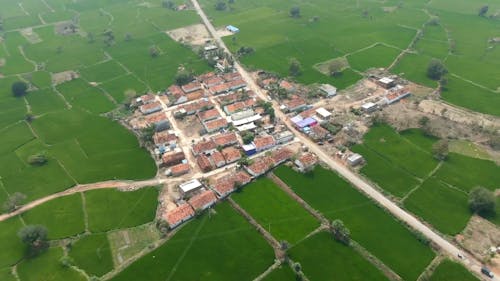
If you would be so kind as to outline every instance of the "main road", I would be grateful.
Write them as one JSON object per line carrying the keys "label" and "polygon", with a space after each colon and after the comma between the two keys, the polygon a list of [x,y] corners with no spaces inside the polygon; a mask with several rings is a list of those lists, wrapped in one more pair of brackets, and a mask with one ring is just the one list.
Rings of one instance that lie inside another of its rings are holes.
{"label": "main road", "polygon": [[[314,153],[324,162],[353,185],[384,207],[396,217],[421,233],[451,257],[460,262],[472,271],[476,272],[481,277],[481,263],[471,256],[464,253],[457,247],[442,237],[420,221],[387,198],[374,187],[344,165],[338,162],[332,158],[326,153],[315,143],[305,136],[294,127],[284,113],[280,110],[279,105],[276,101],[271,101],[277,117],[287,124],[288,129],[292,131],[302,143],[308,147],[310,151]],[[207,29],[219,46],[229,53],[231,53],[223,41],[199,4],[197,0],[191,0],[196,10]],[[268,100],[268,97],[257,84],[251,75],[242,67],[237,60],[234,64],[235,69],[239,72],[248,85],[248,87],[252,90],[263,100]],[[457,258],[458,252],[465,256],[462,260]],[[500,281],[497,277],[488,280],[495,280]]]}

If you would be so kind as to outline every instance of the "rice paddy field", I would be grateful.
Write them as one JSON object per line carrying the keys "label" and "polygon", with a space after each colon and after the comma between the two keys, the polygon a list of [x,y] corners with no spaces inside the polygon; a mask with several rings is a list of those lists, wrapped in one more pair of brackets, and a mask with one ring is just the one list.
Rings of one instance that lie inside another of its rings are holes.
{"label": "rice paddy field", "polygon": [[[242,62],[250,68],[262,69],[288,76],[289,59],[297,58],[302,66],[302,74],[294,78],[304,84],[330,83],[342,88],[350,86],[362,77],[364,70],[375,67],[383,67],[412,81],[433,88],[437,87],[437,83],[426,76],[427,64],[434,58],[442,60],[449,71],[449,85],[442,96],[445,101],[480,112],[500,116],[498,95],[500,90],[500,51],[497,44],[488,42],[497,37],[500,26],[498,19],[478,16],[478,10],[484,3],[464,0],[440,0],[427,3],[420,1],[352,1],[344,0],[332,2],[327,0],[287,1],[235,1],[224,11],[215,10],[216,0],[201,0],[203,7],[218,28],[233,24],[240,29],[240,33],[223,38],[233,52],[243,46],[255,48],[255,53],[241,58]],[[349,66],[340,77],[330,77],[318,71],[314,65],[340,57],[348,58]],[[289,12],[292,7],[300,7],[300,17],[292,18]],[[490,14],[499,9],[500,3],[495,1],[489,5]],[[405,52],[397,62],[396,57],[408,48],[409,52]],[[433,18],[439,19],[429,24]]]}
{"label": "rice paddy field", "polygon": [[[367,163],[360,171],[385,191],[400,199],[406,208],[432,225],[438,230],[446,234],[453,235],[462,231],[470,218],[471,214],[468,208],[468,194],[475,186],[482,186],[492,190],[498,187],[500,167],[494,161],[480,158],[472,158],[473,154],[469,150],[462,154],[450,153],[447,160],[439,163],[432,157],[432,144],[436,142],[436,138],[425,136],[422,131],[414,129],[398,132],[386,125],[376,125],[365,135],[363,144],[355,146],[353,150],[363,155]],[[497,216],[489,218],[493,223],[498,224]]]}
{"label": "rice paddy field", "polygon": [[448,280],[467,281],[475,281],[480,280],[466,270],[463,266],[457,263],[453,262],[449,260],[443,260],[435,270],[432,275],[430,279],[432,281],[444,281]]}

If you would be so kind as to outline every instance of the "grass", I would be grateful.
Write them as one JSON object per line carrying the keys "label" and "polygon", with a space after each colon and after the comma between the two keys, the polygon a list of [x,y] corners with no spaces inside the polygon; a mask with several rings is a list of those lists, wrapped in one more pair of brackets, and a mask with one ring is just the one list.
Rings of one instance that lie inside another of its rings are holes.
{"label": "grass", "polygon": [[274,173],[287,183],[294,191],[314,208],[320,211],[330,220],[341,219],[351,231],[353,239],[359,243],[402,277],[407,280],[415,280],[435,256],[431,249],[417,240],[413,233],[380,208],[334,173],[328,170],[318,167],[311,173],[305,175],[297,173],[289,168],[281,166]]}
{"label": "grass", "polygon": [[51,248],[51,249],[32,259],[25,260],[18,265],[17,270],[20,279],[24,281],[64,281],[68,280],[77,281],[83,281],[87,279],[84,276],[72,268],[66,268],[61,265],[59,260],[63,255],[63,250],[60,248]]}
{"label": "grass", "polygon": [[106,234],[91,234],[93,235],[86,236],[74,243],[69,253],[70,256],[74,259],[76,266],[82,269],[90,276],[101,276],[113,269],[113,262],[109,243]]}
{"label": "grass", "polygon": [[423,55],[409,54],[405,54],[402,58],[391,70],[392,73],[399,75],[416,83],[426,86],[430,88],[437,88],[437,82],[427,77],[427,68],[432,58],[428,56]]}
{"label": "grass", "polygon": [[32,209],[22,215],[22,217],[27,224],[37,224],[45,226],[48,229],[49,239],[60,239],[70,237],[84,232],[85,230],[84,215],[81,196],[80,194],[76,194],[68,196],[62,197],[43,204]]}
{"label": "grass", "polygon": [[375,266],[371,264],[361,256],[351,247],[342,244],[334,240],[331,234],[324,232],[320,232],[297,245],[290,250],[290,255],[292,259],[302,265],[302,270],[309,279],[314,280],[340,280],[344,281],[353,280],[388,280]]}
{"label": "grass", "polygon": [[275,269],[262,280],[267,281],[291,281],[296,280],[296,275],[291,268],[287,265],[281,265],[279,268]]}
{"label": "grass", "polygon": [[272,249],[250,224],[226,203],[222,203],[217,206],[214,213],[206,214],[182,227],[177,234],[166,243],[140,259],[110,280],[116,281],[135,280],[163,281],[168,280],[252,280],[263,272],[272,264],[274,257]]}
{"label": "grass", "polygon": [[388,67],[395,59],[401,52],[401,50],[385,46],[385,45],[378,44],[378,45],[368,49],[348,56],[349,62],[351,67],[359,71],[365,71],[370,68],[375,68]]}
{"label": "grass", "polygon": [[11,271],[11,268],[3,268],[5,269],[0,269],[0,280],[7,281],[17,281],[17,280],[14,276]]}
{"label": "grass", "polygon": [[479,146],[471,142],[470,142],[463,140],[454,140],[449,142],[449,148],[450,152],[451,152],[474,158],[482,159],[487,160],[492,160],[492,157],[486,150]]}
{"label": "grass", "polygon": [[477,278],[461,265],[455,262],[448,260],[443,260],[435,270],[433,274],[430,279],[430,281],[445,281],[449,280],[460,281],[478,281],[479,279]]}
{"label": "grass", "polygon": [[271,179],[264,178],[250,184],[240,193],[232,195],[232,198],[242,207],[265,228],[279,241],[284,240],[292,244],[296,243],[319,226],[318,221],[276,185]]}
{"label": "grass", "polygon": [[65,96],[69,103],[75,106],[90,112],[95,113],[102,113],[107,112],[113,109],[114,105],[110,99],[99,89],[90,85],[82,79],[77,79],[69,82],[63,83],[56,88]]}
{"label": "grass", "polygon": [[155,216],[158,197],[158,192],[156,188],[145,188],[140,190],[131,192],[122,192],[114,189],[106,190],[98,190],[90,191],[85,193],[85,199],[88,216],[89,228],[90,232],[105,232],[111,230],[136,226],[144,224],[153,221]]}
{"label": "grass", "polygon": [[31,110],[34,115],[40,115],[46,113],[52,112],[65,109],[65,104],[62,98],[55,93],[52,89],[44,89],[33,92],[29,93],[29,94],[26,98],[31,107]]}
{"label": "grass", "polygon": [[18,231],[23,227],[23,223],[21,221],[17,216],[8,220],[0,222],[0,247],[3,251],[0,251],[0,268],[2,268],[13,265],[22,259],[24,252],[24,246],[20,240],[17,235]]}
{"label": "grass", "polygon": [[102,82],[121,76],[126,74],[125,70],[117,63],[112,60],[107,61],[93,65],[92,66],[80,69],[81,74],[87,81],[94,82]]}
{"label": "grass", "polygon": [[146,91],[146,86],[135,77],[130,74],[128,75],[122,76],[112,80],[106,82],[101,85],[104,90],[108,93],[118,102],[122,102],[126,99],[125,93],[130,90],[139,95]]}

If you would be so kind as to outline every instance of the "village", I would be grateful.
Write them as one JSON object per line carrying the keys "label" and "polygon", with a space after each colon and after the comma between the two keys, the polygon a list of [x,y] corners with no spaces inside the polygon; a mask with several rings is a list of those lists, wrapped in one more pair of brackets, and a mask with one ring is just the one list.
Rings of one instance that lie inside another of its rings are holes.
{"label": "village", "polygon": [[[306,87],[264,72],[253,73],[254,78],[260,88],[268,97],[264,100],[256,94],[228,60],[215,57],[218,61],[214,71],[200,75],[183,85],[171,85],[165,92],[144,94],[131,103],[136,112],[126,121],[140,135],[149,130],[151,141],[147,146],[157,163],[160,177],[170,178],[177,183],[175,188],[166,189],[157,214],[173,229],[237,190],[281,164],[287,162],[300,172],[311,171],[318,162],[318,157],[296,138],[295,133],[288,129],[286,122],[293,124],[294,130],[310,139],[346,166],[356,169],[364,162],[363,156],[346,149],[349,145],[357,142],[368,129],[371,121],[370,114],[408,97],[411,93],[405,81],[395,76],[372,75],[363,82],[365,86],[361,91],[353,91],[353,96],[346,99],[346,95],[337,95],[337,88],[328,84]],[[286,115],[286,120],[279,120],[271,101],[280,102],[279,110]],[[217,54],[218,47],[208,43],[204,48],[206,56]]]}

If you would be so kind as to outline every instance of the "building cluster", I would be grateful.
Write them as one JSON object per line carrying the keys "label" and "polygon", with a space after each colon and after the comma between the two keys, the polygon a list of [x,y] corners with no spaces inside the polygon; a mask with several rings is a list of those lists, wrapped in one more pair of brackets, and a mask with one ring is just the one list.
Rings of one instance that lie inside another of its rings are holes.
{"label": "building cluster", "polygon": [[404,86],[397,83],[396,77],[393,78],[389,77],[381,77],[383,78],[376,77],[372,77],[375,83],[385,89],[385,93],[383,97],[375,101],[368,102],[361,105],[361,111],[368,114],[375,111],[384,106],[390,105],[410,96],[411,94],[407,87]]}

